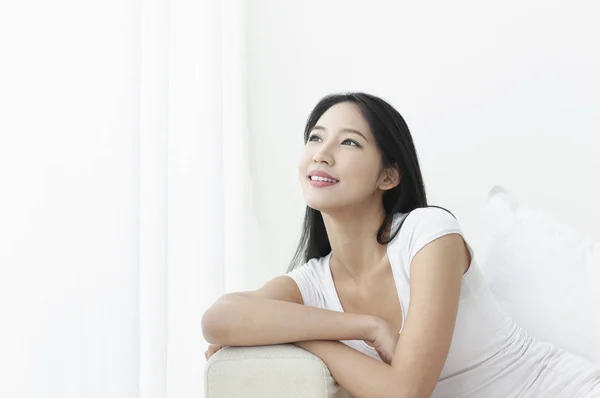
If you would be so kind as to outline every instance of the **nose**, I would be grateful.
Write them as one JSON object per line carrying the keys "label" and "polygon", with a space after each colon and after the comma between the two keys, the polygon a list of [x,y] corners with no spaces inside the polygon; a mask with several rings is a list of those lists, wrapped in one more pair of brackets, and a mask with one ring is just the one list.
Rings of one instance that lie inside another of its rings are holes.
{"label": "nose", "polygon": [[313,156],[313,161],[316,163],[326,163],[330,166],[333,166],[334,162],[334,158],[332,154],[331,155],[331,150],[327,144],[323,143],[318,150],[316,150]]}

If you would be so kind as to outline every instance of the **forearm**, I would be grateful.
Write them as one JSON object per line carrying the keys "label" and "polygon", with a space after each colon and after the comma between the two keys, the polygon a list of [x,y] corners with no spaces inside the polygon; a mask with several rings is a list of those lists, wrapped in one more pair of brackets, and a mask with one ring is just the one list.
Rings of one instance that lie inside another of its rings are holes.
{"label": "forearm", "polygon": [[290,302],[256,297],[228,295],[215,303],[204,315],[202,319],[202,326],[204,338],[211,343],[233,346],[250,346],[287,343],[310,340],[368,340],[377,323],[376,318],[368,315],[354,314],[327,310]]}
{"label": "forearm", "polygon": [[295,344],[319,357],[325,363],[333,377],[353,398],[414,398],[423,396],[411,390],[410,383],[399,379],[392,366],[372,358],[339,342],[333,341],[309,341],[295,343]]}

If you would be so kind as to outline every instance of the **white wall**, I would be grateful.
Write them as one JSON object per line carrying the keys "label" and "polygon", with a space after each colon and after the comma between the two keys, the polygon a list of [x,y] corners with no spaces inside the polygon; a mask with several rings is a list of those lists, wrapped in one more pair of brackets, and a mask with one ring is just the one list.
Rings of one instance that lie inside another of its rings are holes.
{"label": "white wall", "polygon": [[557,1],[539,0],[494,2],[466,1],[450,2],[315,0],[296,1],[253,0],[248,5],[248,94],[254,214],[261,230],[249,239],[250,255],[246,277],[247,288],[257,288],[269,278],[284,272],[297,244],[304,206],[296,175],[296,160],[302,145],[302,131],[307,115],[320,97],[332,92],[362,90],[388,99],[406,118],[416,143],[431,203],[449,207],[459,218],[469,240],[477,248],[485,195],[494,184],[503,184],[525,203],[535,204],[552,215],[600,238],[600,194],[598,144],[600,92],[599,3],[592,1]]}
{"label": "white wall", "polygon": [[138,68],[139,9],[133,1],[108,1],[97,7],[72,3],[38,1],[32,13],[30,3],[14,3],[0,10],[0,45],[2,49],[0,83],[0,282],[0,397],[135,397],[139,394],[138,253],[139,135],[139,83],[136,79]]}

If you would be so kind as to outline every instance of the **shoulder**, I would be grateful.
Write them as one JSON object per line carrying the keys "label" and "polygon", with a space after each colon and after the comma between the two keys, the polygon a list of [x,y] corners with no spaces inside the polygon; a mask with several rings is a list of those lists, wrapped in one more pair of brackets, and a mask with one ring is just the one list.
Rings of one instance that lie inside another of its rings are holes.
{"label": "shoulder", "polygon": [[290,271],[285,275],[287,275],[293,278],[298,275],[313,277],[321,279],[325,273],[328,269],[328,261],[329,255],[323,257],[311,259],[304,263],[296,267]]}
{"label": "shoulder", "polygon": [[310,306],[324,308],[326,304],[325,299],[327,287],[327,281],[329,269],[328,255],[324,257],[314,258],[286,273],[285,275],[291,278],[297,285],[302,295],[304,304]]}
{"label": "shoulder", "polygon": [[429,230],[460,229],[460,227],[457,219],[451,211],[444,208],[432,206],[433,207],[428,207],[418,208],[405,215],[404,221],[402,225],[402,229],[408,230],[425,232]]}
{"label": "shoulder", "polygon": [[324,257],[312,258],[303,264],[298,266],[285,274],[294,280],[301,290],[304,288],[308,289],[317,288],[323,285],[328,275],[329,269],[329,255]]}
{"label": "shoulder", "polygon": [[399,229],[393,243],[393,252],[398,256],[400,256],[399,260],[408,273],[408,269],[412,260],[419,251],[428,244],[437,239],[445,235],[455,233],[464,236],[458,220],[450,211],[443,208],[431,207],[418,208],[407,214],[399,215],[400,221],[396,227]]}

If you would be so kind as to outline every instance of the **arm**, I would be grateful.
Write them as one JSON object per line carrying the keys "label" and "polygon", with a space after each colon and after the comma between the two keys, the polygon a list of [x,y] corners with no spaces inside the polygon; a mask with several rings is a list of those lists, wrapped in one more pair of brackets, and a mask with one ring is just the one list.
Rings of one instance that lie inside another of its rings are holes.
{"label": "arm", "polygon": [[328,367],[336,381],[354,397],[396,397],[400,398],[429,397],[432,393],[439,378],[448,353],[453,334],[458,305],[462,276],[470,261],[468,252],[461,236],[457,234],[450,234],[437,239],[427,245],[417,253],[411,264],[411,304],[408,311],[407,320],[399,339],[391,365],[379,362],[348,347],[342,347],[338,342],[320,341],[296,343],[297,345],[320,357]]}
{"label": "arm", "polygon": [[400,382],[396,381],[396,376],[392,366],[372,358],[340,342],[319,340],[293,343],[317,356],[327,365],[333,378],[354,398],[378,398],[411,397],[407,391],[401,391],[405,386]]}
{"label": "arm", "polygon": [[374,316],[338,312],[303,305],[302,297],[296,283],[288,276],[279,276],[270,281],[260,290],[253,292],[231,293],[222,297],[206,311],[202,318],[202,327],[204,338],[210,343],[231,346],[249,346],[288,343],[307,340],[351,340],[356,339],[367,340],[372,334],[372,330],[377,327],[377,320]]}

